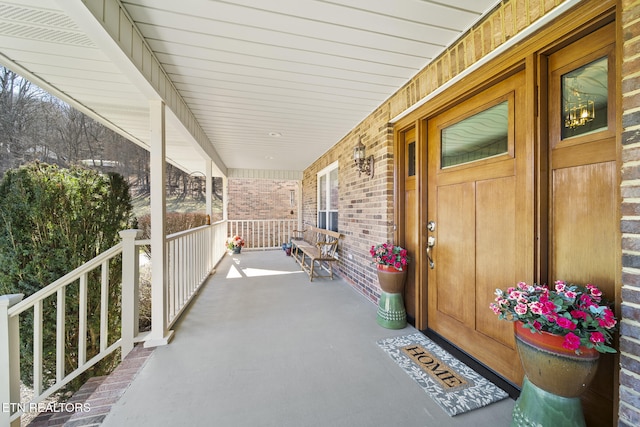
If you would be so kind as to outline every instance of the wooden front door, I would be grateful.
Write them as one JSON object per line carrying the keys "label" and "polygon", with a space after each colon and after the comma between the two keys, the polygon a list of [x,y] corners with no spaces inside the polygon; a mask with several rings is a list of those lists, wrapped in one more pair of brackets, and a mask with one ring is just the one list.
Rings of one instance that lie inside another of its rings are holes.
{"label": "wooden front door", "polygon": [[[609,24],[548,57],[549,139],[550,200],[549,215],[549,282],[559,279],[582,284],[590,283],[599,286],[609,300],[614,302],[616,295],[616,273],[620,268],[618,264],[620,243],[618,215],[619,191],[616,161],[615,114],[615,59],[614,55],[615,29],[613,24]],[[615,377],[615,356],[608,355],[601,358],[596,379],[582,399],[589,425],[607,426],[613,421],[613,397]]]}
{"label": "wooden front door", "polygon": [[428,324],[430,328],[469,354],[515,383],[521,383],[522,371],[514,341],[513,325],[509,322],[498,322],[489,305],[495,298],[495,288],[531,280],[533,271],[534,213],[532,142],[526,128],[525,71],[519,71],[470,99],[428,120],[427,126],[428,150],[428,220],[432,227],[427,236],[434,241],[431,253],[433,265],[428,274]]}

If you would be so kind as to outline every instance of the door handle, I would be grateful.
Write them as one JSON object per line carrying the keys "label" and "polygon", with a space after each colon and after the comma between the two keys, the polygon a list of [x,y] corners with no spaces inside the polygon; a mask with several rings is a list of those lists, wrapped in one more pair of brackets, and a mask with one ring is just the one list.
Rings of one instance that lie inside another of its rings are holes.
{"label": "door handle", "polygon": [[435,237],[431,236],[428,237],[426,252],[430,269],[434,269],[435,265],[432,255],[432,249],[435,245]]}

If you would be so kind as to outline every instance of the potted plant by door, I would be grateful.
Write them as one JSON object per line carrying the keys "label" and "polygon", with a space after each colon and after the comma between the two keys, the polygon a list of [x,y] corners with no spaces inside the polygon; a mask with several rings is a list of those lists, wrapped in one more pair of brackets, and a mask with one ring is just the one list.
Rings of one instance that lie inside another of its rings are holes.
{"label": "potted plant by door", "polygon": [[242,237],[235,235],[235,236],[228,238],[226,242],[226,246],[228,250],[232,253],[237,254],[241,253],[241,250],[245,243],[244,239]]}
{"label": "potted plant by door", "polygon": [[514,408],[512,426],[531,425],[561,425],[584,426],[585,422],[579,397],[592,380],[596,372],[600,353],[616,353],[615,349],[610,346],[613,332],[617,323],[613,312],[598,287],[590,284],[583,286],[558,280],[552,290],[548,286],[529,285],[523,282],[505,290],[497,289],[495,301],[489,305],[499,319],[513,321],[516,343],[525,374],[522,391]]}
{"label": "potted plant by door", "polygon": [[402,247],[387,243],[383,243],[376,246],[371,246],[370,253],[377,268],[377,274],[381,289],[381,293],[377,315],[377,323],[381,326],[391,329],[403,329],[406,325],[406,310],[404,306],[403,294],[407,265],[409,261],[406,250]]}

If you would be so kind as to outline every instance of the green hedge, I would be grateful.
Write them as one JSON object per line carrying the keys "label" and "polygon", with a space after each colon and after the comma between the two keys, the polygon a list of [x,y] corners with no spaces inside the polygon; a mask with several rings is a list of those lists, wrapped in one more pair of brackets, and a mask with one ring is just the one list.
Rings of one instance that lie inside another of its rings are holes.
{"label": "green hedge", "polygon": [[[101,174],[95,171],[77,167],[66,169],[42,163],[33,163],[7,172],[0,184],[0,290],[0,294],[24,293],[26,298],[119,242],[119,231],[132,227],[132,209],[128,183],[118,174]],[[67,374],[77,367],[78,317],[78,283],[68,286],[66,297],[67,310],[65,340],[67,344],[65,362]],[[44,329],[43,334],[44,384],[55,378],[55,359],[56,299],[55,295],[44,301]],[[100,274],[99,270],[89,276],[89,297],[87,327],[87,360],[99,352]],[[109,306],[109,345],[119,336],[121,264],[117,259],[110,267]],[[20,316],[21,351],[21,377],[26,384],[31,384],[33,351],[32,309]],[[100,375],[111,370],[110,363],[95,366],[94,375]]]}

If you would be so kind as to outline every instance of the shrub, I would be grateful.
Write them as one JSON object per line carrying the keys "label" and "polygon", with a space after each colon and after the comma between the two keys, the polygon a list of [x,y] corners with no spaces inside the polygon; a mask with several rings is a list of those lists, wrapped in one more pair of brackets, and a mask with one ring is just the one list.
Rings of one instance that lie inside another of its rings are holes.
{"label": "shrub", "polygon": [[[129,228],[132,209],[128,184],[119,174],[103,175],[91,170],[75,167],[68,169],[41,163],[33,163],[7,172],[0,184],[0,294],[23,293],[27,297],[119,242],[119,231]],[[100,270],[88,275],[87,360],[98,353],[100,344]],[[77,368],[78,314],[78,283],[67,286],[66,299],[66,337],[65,372],[70,372]],[[45,384],[55,377],[55,332],[56,300],[54,295],[44,301],[43,320],[43,375]],[[120,322],[120,297],[121,263],[117,261],[110,264],[109,305],[108,330],[111,344],[119,334]],[[20,316],[21,358],[21,377],[26,384],[32,384],[33,342],[32,309]],[[93,370],[97,376],[109,371],[112,367],[98,364]],[[85,379],[79,378],[75,385],[79,384]]]}

